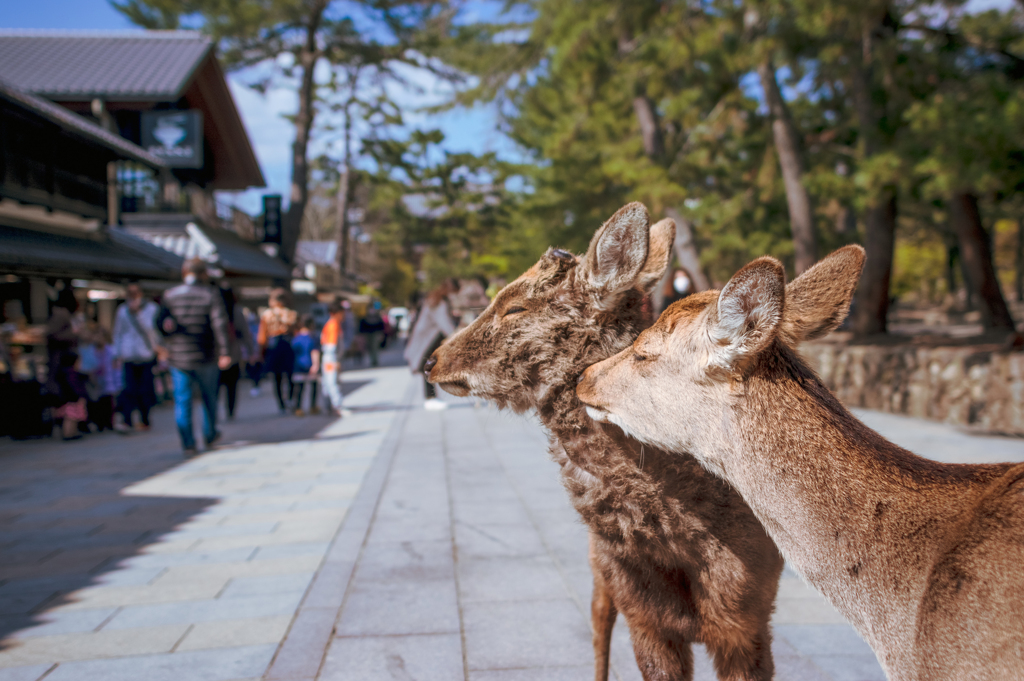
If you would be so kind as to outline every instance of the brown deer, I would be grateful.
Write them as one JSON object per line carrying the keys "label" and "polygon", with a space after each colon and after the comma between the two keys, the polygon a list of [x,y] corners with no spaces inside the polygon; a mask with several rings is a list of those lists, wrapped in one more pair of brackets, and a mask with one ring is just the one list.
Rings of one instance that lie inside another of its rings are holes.
{"label": "brown deer", "polygon": [[590,532],[590,558],[595,584],[592,606],[597,681],[607,679],[609,639],[619,610],[629,623],[637,663],[645,680],[675,681],[693,678],[692,642],[705,642],[721,679],[768,680],[773,673],[769,623],[782,566],[781,555],[738,494],[686,455],[643,446],[616,427],[591,421],[575,394],[575,384],[585,367],[626,347],[651,320],[643,301],[668,266],[675,229],[671,219],[650,226],[647,210],[639,203],[622,208],[597,231],[583,259],[563,250],[551,249],[528,271],[503,289],[474,323],[450,339],[428,360],[429,379],[453,395],[477,395],[518,412],[534,409],[551,435],[551,454],[562,465],[562,480]]}
{"label": "brown deer", "polygon": [[974,465],[941,464],[917,456],[883,439],[849,413],[792,349],[796,342],[828,333],[845,318],[865,258],[862,248],[850,245],[829,256],[786,287],[783,265],[771,258],[761,258],[742,268],[720,292],[708,291],[675,303],[626,350],[588,369],[577,390],[594,419],[613,423],[640,440],[671,451],[687,450],[741,493],[793,566],[831,601],[872,647],[891,680],[1024,679],[1024,464]]}

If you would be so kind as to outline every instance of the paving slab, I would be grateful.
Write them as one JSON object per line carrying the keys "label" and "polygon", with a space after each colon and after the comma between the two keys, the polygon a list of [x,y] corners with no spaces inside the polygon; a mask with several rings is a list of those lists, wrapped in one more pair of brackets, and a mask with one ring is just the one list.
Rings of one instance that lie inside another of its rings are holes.
{"label": "paving slab", "polygon": [[327,654],[322,670],[316,678],[321,681],[364,681],[380,678],[426,681],[450,681],[464,678],[461,653],[462,645],[458,634],[437,635],[340,638],[334,640]]}

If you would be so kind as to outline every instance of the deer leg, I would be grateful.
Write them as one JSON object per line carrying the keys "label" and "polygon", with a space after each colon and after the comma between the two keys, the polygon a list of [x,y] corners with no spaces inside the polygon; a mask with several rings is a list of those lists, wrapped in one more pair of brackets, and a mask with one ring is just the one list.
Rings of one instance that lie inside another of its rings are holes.
{"label": "deer leg", "polygon": [[593,587],[591,607],[594,655],[595,659],[595,681],[607,681],[609,672],[610,644],[612,633],[618,612],[605,579],[596,560],[596,548],[593,535],[589,535],[589,561],[591,566],[593,581]]}
{"label": "deer leg", "polygon": [[630,623],[632,640],[637,663],[644,681],[692,681],[694,670],[692,649],[690,641],[666,637],[656,630],[635,627]]}
{"label": "deer leg", "polygon": [[594,652],[595,660],[595,681],[607,681],[609,672],[610,648],[611,637],[618,612],[604,579],[600,572],[592,568],[594,582],[591,607]]}
{"label": "deer leg", "polygon": [[774,663],[771,648],[771,632],[766,628],[743,640],[728,646],[720,646],[708,645],[718,677],[720,681],[771,681],[774,673]]}

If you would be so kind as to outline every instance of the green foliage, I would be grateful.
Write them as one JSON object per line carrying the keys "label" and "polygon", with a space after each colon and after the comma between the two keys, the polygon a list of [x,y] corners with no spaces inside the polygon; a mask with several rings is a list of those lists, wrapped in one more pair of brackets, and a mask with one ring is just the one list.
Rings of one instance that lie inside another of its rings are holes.
{"label": "green foliage", "polygon": [[500,160],[493,154],[477,155],[450,152],[443,149],[444,135],[436,130],[412,132],[407,139],[371,138],[363,140],[363,150],[376,169],[362,180],[371,188],[363,224],[371,225],[376,245],[386,257],[401,259],[405,264],[416,263],[428,287],[450,276],[509,276],[512,260],[503,242],[512,230],[513,216],[518,201],[505,185],[521,171],[518,166]]}
{"label": "green foliage", "polygon": [[[859,213],[895,188],[900,209],[893,293],[941,297],[949,243],[942,204],[954,189],[975,191],[994,209],[1024,186],[1024,58],[1024,14],[1017,8],[968,16],[961,2],[854,0],[769,0],[681,2],[606,0],[533,0],[515,5],[534,20],[517,40],[493,41],[502,31],[491,25],[476,36],[490,42],[476,65],[467,66],[480,80],[462,99],[492,98],[502,103],[505,129],[534,163],[526,172],[529,186],[511,217],[519,251],[539,252],[550,243],[582,251],[596,226],[627,200],[642,200],[657,217],[674,208],[693,222],[703,265],[712,281],[721,282],[748,259],[767,252],[791,263],[792,247],[783,185],[757,89],[751,86],[754,66],[771,57],[802,141],[807,171],[804,180],[818,207],[817,237],[824,251],[858,239],[857,228],[839,216]],[[635,107],[640,97],[653,103],[660,147],[652,152]],[[866,86],[867,119],[859,115],[854,90],[860,81]]]}
{"label": "green foliage", "polygon": [[896,246],[894,258],[891,289],[892,296],[923,303],[940,303],[948,292],[946,275],[948,263],[948,254],[946,244],[941,235],[930,229],[918,229],[911,226],[903,230]]}
{"label": "green foliage", "polygon": [[381,277],[380,288],[380,293],[386,305],[405,305],[411,298],[418,286],[414,267],[407,261],[400,259],[394,259]]}
{"label": "green foliage", "polygon": [[[900,214],[891,293],[934,300],[944,297],[952,245],[944,204],[955,191],[979,195],[986,222],[1019,217],[1024,171],[1024,13],[1019,7],[968,15],[961,0],[507,0],[504,15],[488,22],[463,22],[448,3],[364,0],[357,5],[393,37],[376,42],[356,33],[351,17],[326,12],[318,49],[339,68],[320,105],[378,122],[375,135],[355,147],[360,204],[378,250],[391,263],[381,285],[400,298],[419,276],[424,286],[453,275],[516,276],[551,244],[583,252],[595,228],[626,201],[644,201],[656,218],[675,210],[692,222],[704,269],[719,284],[749,259],[769,252],[792,265],[793,249],[783,180],[754,70],[768,59],[774,67],[802,146],[805,185],[814,200],[818,247],[822,252],[859,239],[857,215],[895,191]],[[402,110],[384,96],[353,99],[352,70],[391,78],[387,63],[436,56],[429,67],[464,85],[447,106],[492,101],[500,108],[502,129],[517,145],[526,161],[513,165],[491,154],[476,155],[447,152],[440,132],[424,130],[396,139],[386,132],[402,120]],[[296,65],[302,53],[300,15],[309,3],[298,0],[112,0],[117,8],[139,25],[170,27],[198,22],[219,40],[232,64],[242,66],[291,51]],[[1009,260],[997,247],[996,261],[1006,281]],[[323,163],[322,181],[331,182],[338,163]]]}

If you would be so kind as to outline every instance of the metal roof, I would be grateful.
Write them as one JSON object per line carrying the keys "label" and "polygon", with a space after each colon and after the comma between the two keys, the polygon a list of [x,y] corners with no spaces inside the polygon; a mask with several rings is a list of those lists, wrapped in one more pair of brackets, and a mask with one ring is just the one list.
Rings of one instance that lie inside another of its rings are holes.
{"label": "metal roof", "polygon": [[124,157],[138,161],[155,168],[165,168],[164,163],[141,147],[92,123],[88,120],[69,111],[63,107],[21,91],[0,79],[0,98],[4,99],[31,111],[64,129],[100,145],[113,150]]}
{"label": "metal roof", "polygon": [[76,31],[0,30],[0,78],[28,92],[58,100],[89,100],[97,97],[112,100],[174,100],[180,97],[196,69],[214,46],[210,39],[195,31]]}

